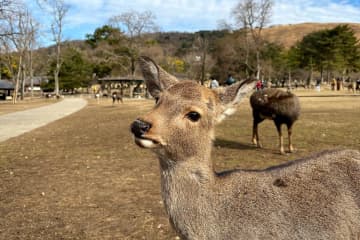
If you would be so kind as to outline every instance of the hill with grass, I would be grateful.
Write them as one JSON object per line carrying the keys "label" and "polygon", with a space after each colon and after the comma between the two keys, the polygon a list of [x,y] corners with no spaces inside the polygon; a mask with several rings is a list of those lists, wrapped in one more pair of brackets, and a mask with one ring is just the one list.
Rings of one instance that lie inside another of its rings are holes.
{"label": "hill with grass", "polygon": [[276,43],[280,44],[285,47],[288,48],[295,44],[296,42],[301,40],[304,36],[312,32],[326,29],[330,29],[335,27],[339,25],[346,24],[350,26],[354,31],[357,38],[360,39],[360,24],[356,23],[302,23],[300,24],[277,25],[264,29],[263,35],[267,41]]}

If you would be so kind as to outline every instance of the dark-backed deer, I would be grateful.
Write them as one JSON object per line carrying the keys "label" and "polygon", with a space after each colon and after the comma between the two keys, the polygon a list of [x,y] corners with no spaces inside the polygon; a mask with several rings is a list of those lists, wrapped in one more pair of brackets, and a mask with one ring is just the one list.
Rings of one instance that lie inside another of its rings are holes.
{"label": "dark-backed deer", "polygon": [[152,149],[159,156],[162,198],[172,226],[183,239],[209,240],[252,239],[282,240],[295,239],[358,239],[360,232],[360,151],[351,150],[326,152],[312,157],[263,170],[254,171],[236,170],[219,173],[213,171],[212,162],[210,158],[215,124],[230,113],[229,109],[235,108],[242,97],[254,87],[254,83],[250,81],[238,82],[224,89],[210,89],[191,81],[180,81],[167,73],[148,57],[141,57],[140,64],[148,89],[157,102],[153,110],[134,121],[131,126],[131,130],[135,137],[135,142],[141,147]]}
{"label": "dark-backed deer", "polygon": [[121,93],[119,92],[114,92],[113,91],[112,96],[113,103],[114,105],[116,100],[118,104],[121,100],[121,103],[123,103],[123,98]]}
{"label": "dark-backed deer", "polygon": [[264,120],[269,119],[273,120],[277,129],[279,137],[279,141],[280,153],[284,155],[283,138],[281,128],[282,124],[286,124],[288,131],[288,139],[289,143],[288,148],[289,152],[293,152],[294,149],[292,143],[292,128],[293,124],[298,118],[300,114],[300,104],[297,96],[290,92],[287,92],[277,89],[268,88],[263,90],[257,91],[252,94],[250,98],[250,102],[253,112],[253,136],[252,140],[258,147],[262,147],[259,139],[258,130],[258,124]]}

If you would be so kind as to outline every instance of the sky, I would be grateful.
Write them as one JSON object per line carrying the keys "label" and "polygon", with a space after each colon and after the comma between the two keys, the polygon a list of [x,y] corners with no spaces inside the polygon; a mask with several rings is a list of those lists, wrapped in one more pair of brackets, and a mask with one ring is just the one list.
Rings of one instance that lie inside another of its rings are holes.
{"label": "sky", "polygon": [[[107,23],[110,17],[126,12],[133,11],[141,12],[146,11],[151,11],[156,17],[155,21],[162,31],[195,32],[201,30],[213,30],[218,29],[219,20],[224,20],[227,22],[233,22],[231,11],[240,0],[134,0],[64,0],[70,7],[65,19],[64,26],[64,39],[68,40],[85,39],[86,34],[92,34],[96,28],[100,27]],[[347,23],[351,22],[356,23],[360,23],[360,0],[295,0],[291,1],[287,0],[274,0],[274,4],[272,14],[269,25],[292,24],[307,22],[317,22],[321,23],[332,22]],[[49,16],[41,12],[37,5],[35,0],[24,0],[31,10],[35,18],[41,24],[43,33],[49,32],[50,20]],[[49,41],[44,37],[43,41]]]}

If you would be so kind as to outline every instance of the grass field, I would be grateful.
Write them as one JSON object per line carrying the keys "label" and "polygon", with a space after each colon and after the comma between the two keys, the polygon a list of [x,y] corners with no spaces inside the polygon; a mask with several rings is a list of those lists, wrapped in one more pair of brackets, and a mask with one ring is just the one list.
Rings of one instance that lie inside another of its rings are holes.
{"label": "grass field", "polygon": [[[125,100],[125,104],[113,105],[110,99],[103,99],[98,103],[89,99],[89,105],[79,112],[13,139],[0,143],[0,239],[175,239],[176,236],[169,225],[160,196],[159,173],[158,161],[152,153],[135,145],[129,130],[130,123],[138,116],[152,108],[153,102],[149,100]],[[302,109],[301,117],[294,125],[293,140],[296,153],[284,155],[278,154],[278,138],[274,123],[265,120],[259,127],[259,132],[263,145],[261,150],[251,144],[252,125],[251,112],[247,99],[240,105],[237,113],[222,122],[217,129],[213,152],[213,158],[216,172],[232,168],[261,169],[283,162],[307,156],[322,150],[344,148],[360,149],[360,96],[347,96],[313,97],[311,92],[299,92]]]}

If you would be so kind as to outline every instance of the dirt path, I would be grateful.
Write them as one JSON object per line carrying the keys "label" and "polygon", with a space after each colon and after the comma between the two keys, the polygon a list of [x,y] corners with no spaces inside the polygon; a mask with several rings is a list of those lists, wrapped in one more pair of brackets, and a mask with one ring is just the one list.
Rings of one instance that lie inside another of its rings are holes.
{"label": "dirt path", "polygon": [[68,98],[56,103],[36,108],[0,115],[0,142],[19,135],[29,131],[36,128],[43,126],[55,120],[62,118],[75,112],[79,110],[84,107],[87,103],[85,99],[79,98]]}
{"label": "dirt path", "polygon": [[26,98],[25,100],[19,101],[15,104],[14,104],[10,101],[0,101],[0,116],[6,114],[19,111],[27,110],[33,108],[35,108],[51,104],[58,102],[60,100],[48,98],[39,97],[37,98],[28,99]]}

